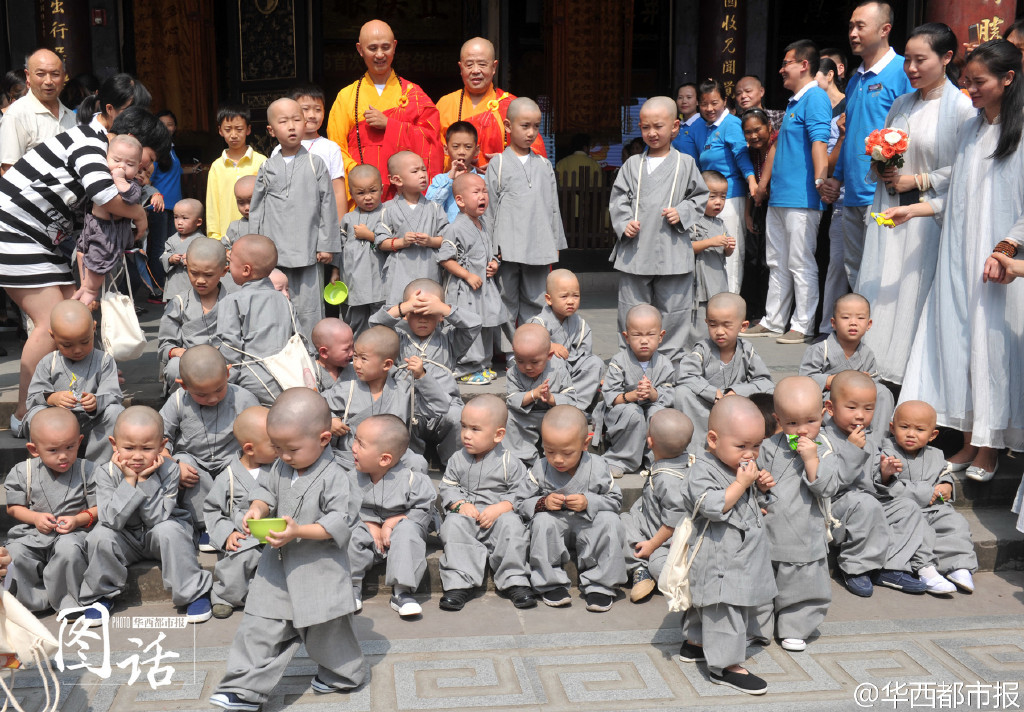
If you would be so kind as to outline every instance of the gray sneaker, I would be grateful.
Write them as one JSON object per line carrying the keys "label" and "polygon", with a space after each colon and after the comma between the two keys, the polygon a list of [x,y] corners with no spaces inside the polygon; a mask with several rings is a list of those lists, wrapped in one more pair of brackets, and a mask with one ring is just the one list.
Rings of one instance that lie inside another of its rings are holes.
{"label": "gray sneaker", "polygon": [[798,331],[791,329],[783,335],[776,339],[776,343],[783,344],[802,344],[808,341],[808,337],[804,334]]}
{"label": "gray sneaker", "polygon": [[774,331],[765,327],[760,323],[744,331],[739,332],[739,336],[748,338],[772,336],[777,337],[781,335],[781,332]]}

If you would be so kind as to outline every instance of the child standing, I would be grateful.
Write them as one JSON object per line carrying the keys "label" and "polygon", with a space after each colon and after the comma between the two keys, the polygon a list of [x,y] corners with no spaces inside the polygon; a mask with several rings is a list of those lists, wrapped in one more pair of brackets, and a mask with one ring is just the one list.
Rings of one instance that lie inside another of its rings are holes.
{"label": "child standing", "polygon": [[199,229],[203,224],[203,206],[195,199],[187,198],[180,201],[174,206],[173,219],[176,233],[167,238],[161,260],[165,273],[164,300],[169,301],[178,295],[184,294],[191,290],[186,269],[188,248],[192,242],[204,235]]}
{"label": "child standing", "polygon": [[694,458],[686,453],[694,429],[688,417],[675,409],[663,409],[651,417],[646,439],[654,460],[649,477],[645,480],[641,496],[628,511],[621,514],[624,533],[624,553],[631,585],[630,600],[638,604],[652,594],[665,565],[672,537],[681,520],[689,515],[682,505],[685,480]]}
{"label": "child standing", "polygon": [[661,344],[660,351],[676,364],[683,357],[692,321],[695,263],[691,240],[693,228],[704,211],[708,191],[693,159],[673,148],[671,142],[679,124],[675,102],[666,96],[646,100],[640,111],[640,127],[647,150],[624,163],[613,185],[609,206],[613,229],[618,236],[610,258],[619,274],[618,303],[618,331],[626,332],[626,315],[633,306],[644,303],[653,304],[663,315],[667,338]]}
{"label": "child standing", "polygon": [[250,113],[246,106],[226,105],[219,108],[217,115],[218,134],[223,138],[227,146],[218,159],[211,164],[208,178],[205,204],[208,216],[208,237],[221,240],[225,235],[230,223],[242,217],[233,194],[236,181],[243,176],[254,176],[267,157],[247,145],[247,137],[251,134]]}
{"label": "child standing", "polygon": [[193,346],[210,343],[218,337],[216,308],[228,292],[220,280],[228,273],[228,261],[226,249],[218,240],[196,240],[190,244],[186,254],[187,272],[192,289],[167,301],[158,334],[158,354],[162,367],[161,372],[165,394],[177,389],[180,376],[179,360],[186,350]]}
{"label": "child standing", "polygon": [[253,232],[271,237],[278,249],[278,268],[286,275],[295,316],[301,333],[308,339],[316,323],[324,317],[323,284],[323,264],[330,264],[341,248],[337,209],[330,174],[322,159],[310,153],[302,146],[303,114],[297,102],[291,99],[279,99],[268,106],[268,133],[278,141],[280,150],[259,167],[250,210],[250,225]]}
{"label": "child standing", "polygon": [[250,582],[254,577],[263,547],[256,538],[246,533],[243,516],[261,477],[278,458],[266,432],[267,408],[254,405],[242,411],[235,420],[232,428],[234,437],[239,449],[214,483],[203,505],[203,518],[212,543],[221,553],[214,570],[214,580],[211,596],[213,617],[220,619],[230,617],[235,607],[242,607],[247,596]]}
{"label": "child standing", "polygon": [[123,396],[117,374],[117,364],[110,355],[94,348],[96,324],[88,308],[81,301],[65,300],[53,308],[50,317],[50,334],[56,344],[56,350],[40,359],[28,388],[27,397],[28,411],[23,421],[24,432],[31,432],[31,422],[35,415],[50,407],[61,407],[75,414],[85,440],[84,457],[95,462],[109,458],[111,453],[109,438],[112,433],[115,420],[123,408]]}
{"label": "child standing", "polygon": [[[176,505],[179,486],[179,468],[175,462],[162,454],[166,442],[162,420],[156,411],[146,406],[131,406],[118,416],[111,439],[115,453],[109,462],[98,467],[95,475],[98,525],[87,536],[88,562],[80,597],[83,606],[97,603],[109,612],[127,583],[129,565],[144,559],[159,559],[164,587],[170,590],[173,604],[187,607],[187,622],[202,623],[212,616],[209,594],[212,583],[212,575],[199,567],[196,557],[192,522],[188,513]],[[83,615],[88,626],[100,625],[104,616],[98,608],[88,608]]]}
{"label": "child standing", "polygon": [[969,525],[963,516],[953,508],[954,479],[942,451],[927,444],[937,437],[935,410],[929,404],[919,401],[905,401],[896,408],[890,427],[891,437],[883,444],[882,455],[899,460],[897,471],[891,478],[882,477],[881,482],[895,497],[908,498],[920,507],[929,528],[925,535],[925,551],[928,564],[917,572],[930,591],[935,589],[943,576],[958,588],[971,594],[975,589],[972,574],[978,567],[977,557],[971,537]]}
{"label": "child standing", "polygon": [[440,173],[433,178],[426,192],[427,199],[439,204],[445,211],[449,223],[454,223],[462,208],[457,204],[454,189],[454,180],[464,174],[479,175],[474,165],[479,151],[478,134],[474,125],[467,121],[456,121],[449,126],[445,133],[444,152],[450,163],[449,171]]}
{"label": "child standing", "polygon": [[736,248],[736,239],[727,234],[725,223],[719,216],[725,207],[729,187],[728,180],[718,171],[703,171],[701,176],[708,188],[708,196],[704,214],[695,224],[692,244],[695,255],[695,282],[693,316],[689,348],[698,340],[705,324],[708,300],[716,294],[730,291],[726,269],[726,258],[732,256]]}
{"label": "child standing", "polygon": [[77,421],[70,411],[60,408],[48,408],[35,415],[27,448],[30,458],[12,468],[5,482],[7,513],[18,522],[8,533],[6,546],[12,558],[8,580],[18,599],[29,611],[38,612],[50,608],[56,612],[79,605],[78,599],[86,567],[86,537],[97,516],[92,463],[76,456],[82,439]]}
{"label": "child standing", "polygon": [[576,391],[576,405],[586,412],[594,402],[600,386],[600,374],[604,365],[603,361],[593,353],[592,333],[588,324],[578,313],[581,300],[581,292],[579,282],[575,274],[566,268],[551,271],[546,280],[545,306],[538,315],[529,321],[546,326],[551,337],[553,355],[566,361]]}
{"label": "child standing", "polygon": [[[339,144],[320,135],[325,113],[325,96],[323,90],[318,86],[310,84],[294,88],[288,97],[298,103],[304,120],[302,132],[302,146],[313,155],[322,159],[328,170],[340,221],[348,207],[346,189],[344,159]],[[275,148],[273,153],[277,153],[279,149]]]}
{"label": "child standing", "polygon": [[285,391],[267,414],[267,435],[281,456],[269,473],[261,473],[257,488],[248,496],[252,503],[243,518],[244,531],[249,536],[248,521],[277,514],[288,522],[284,531],[269,533],[245,604],[245,611],[227,659],[226,673],[209,702],[223,709],[256,712],[277,685],[301,644],[318,667],[310,685],[316,693],[347,693],[359,686],[366,676],[363,657],[352,626],[352,614],[357,610],[351,592],[348,550],[353,529],[358,523],[359,499],[348,476],[335,460],[330,445],[330,412],[322,397],[311,389],[299,387]]}
{"label": "child standing", "polygon": [[757,406],[744,396],[725,398],[712,408],[707,439],[708,451],[698,455],[686,481],[683,501],[684,511],[693,513],[693,529],[690,542],[691,551],[703,540],[693,557],[689,572],[691,604],[682,621],[684,640],[679,657],[685,662],[706,661],[711,682],[731,687],[747,694],[758,695],[767,692],[767,682],[743,668],[748,637],[758,634],[757,609],[770,604],[777,592],[770,560],[770,545],[755,490],[765,492],[774,484],[770,476],[755,464],[764,435],[764,420]]}
{"label": "child standing", "polygon": [[396,416],[387,414],[369,417],[358,426],[353,446],[354,473],[352,481],[355,489],[362,497],[362,503],[349,545],[349,554],[352,564],[352,586],[357,611],[361,609],[361,589],[364,576],[373,564],[386,560],[385,585],[393,587],[390,605],[403,618],[421,615],[423,609],[413,596],[426,570],[426,536],[432,524],[436,492],[430,479],[422,472],[410,469],[401,461],[410,441],[406,425]]}
{"label": "child standing", "polygon": [[620,477],[625,472],[636,472],[644,462],[645,436],[650,418],[662,409],[673,406],[673,388],[675,380],[675,370],[670,360],[657,351],[664,336],[660,312],[651,305],[641,304],[631,308],[626,317],[625,347],[610,360],[605,376],[601,400],[594,414],[596,439],[606,435],[605,457],[615,477]]}
{"label": "child standing", "polygon": [[389,179],[397,191],[395,197],[384,205],[380,221],[375,230],[375,247],[388,254],[383,275],[385,304],[392,305],[401,301],[405,287],[414,279],[424,278],[440,281],[440,269],[437,264],[436,251],[442,244],[441,232],[448,223],[443,208],[423,197],[428,184],[428,174],[423,158],[410,151],[401,151],[388,158]]}
{"label": "child standing", "polygon": [[[103,206],[94,205],[85,213],[84,226],[77,240],[78,257],[81,276],[81,286],[72,297],[88,305],[96,300],[103,285],[104,277],[121,265],[124,251],[130,248],[135,238],[131,219],[113,217]],[[107,152],[107,164],[115,187],[124,202],[133,205],[140,204],[142,195],[141,185],[135,181],[142,159],[142,144],[131,135],[115,135],[110,140]]]}
{"label": "child standing", "polygon": [[558,252],[567,246],[558,203],[556,178],[550,161],[533,153],[531,148],[539,133],[542,118],[540,108],[531,98],[519,97],[509,103],[504,124],[509,146],[490,162],[486,176],[487,190],[490,199],[487,219],[500,265],[497,274],[498,285],[508,317],[505,332],[509,339],[517,324],[524,324],[540,312],[544,304],[545,280],[551,264],[558,260]]}
{"label": "child standing", "polygon": [[240,237],[254,231],[249,228],[249,218],[252,198],[256,183],[256,175],[246,175],[238,179],[234,186],[234,194],[237,208],[241,217],[231,222],[221,240],[225,248],[229,250],[234,243]]}
{"label": "child standing", "polygon": [[446,281],[446,298],[449,303],[478,314],[481,322],[481,331],[458,359],[457,375],[460,381],[468,385],[485,385],[494,379],[490,369],[495,329],[507,323],[507,316],[493,275],[498,266],[483,217],[488,205],[488,195],[484,179],[476,174],[461,173],[452,184],[456,208],[461,211],[443,231],[443,242],[437,253],[437,260],[449,275]]}
{"label": "child standing", "polygon": [[554,608],[571,604],[568,588],[569,579],[563,567],[569,559],[568,545],[574,543],[578,558],[579,584],[588,611],[603,612],[610,609],[619,585],[626,582],[625,560],[622,555],[622,526],[618,515],[623,496],[603,458],[587,452],[591,439],[586,418],[582,411],[572,405],[560,405],[553,408],[544,416],[541,431],[545,457],[533,467],[517,493],[515,507],[519,515],[529,522],[531,582],[545,604]]}
{"label": "child standing", "polygon": [[382,278],[385,256],[380,250],[374,249],[375,233],[380,223],[383,212],[381,205],[382,180],[379,171],[372,165],[362,164],[352,168],[348,175],[349,187],[356,208],[344,215],[341,223],[342,249],[341,255],[336,255],[334,264],[340,270],[343,280],[349,289],[347,304],[346,320],[357,337],[368,327],[370,317],[383,305],[385,296]]}
{"label": "child standing", "polygon": [[506,375],[506,401],[509,411],[507,427],[508,449],[529,467],[536,460],[541,437],[541,423],[547,411],[557,405],[573,405],[575,401],[575,391],[564,361],[551,358],[550,350],[551,346],[550,337],[546,329],[538,324],[524,324],[516,330],[512,343],[515,360]]}
{"label": "child standing", "polygon": [[698,342],[692,351],[679,363],[674,396],[675,406],[687,414],[694,423],[695,431],[694,443],[699,450],[704,446],[710,409],[724,397],[732,395],[748,396],[757,393],[772,393],[774,386],[769,369],[747,340],[737,338],[747,327],[745,301],[737,295],[725,292],[713,296],[708,303],[706,322],[709,336]]}
{"label": "child standing", "polygon": [[472,596],[472,589],[483,584],[486,567],[490,565],[497,590],[507,596],[517,609],[535,608],[536,600],[531,589],[528,558],[529,539],[523,521],[513,510],[515,495],[527,474],[524,465],[503,447],[508,411],[504,402],[495,395],[483,394],[472,399],[462,410],[461,423],[462,448],[448,460],[440,491],[445,517],[439,534],[445,548],[439,564],[444,592],[439,604],[442,610],[459,611]]}

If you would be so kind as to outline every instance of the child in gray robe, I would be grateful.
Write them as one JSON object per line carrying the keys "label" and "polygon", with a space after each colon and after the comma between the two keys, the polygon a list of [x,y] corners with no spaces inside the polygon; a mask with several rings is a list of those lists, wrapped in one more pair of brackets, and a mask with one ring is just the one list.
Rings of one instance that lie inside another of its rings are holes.
{"label": "child in gray robe", "polygon": [[575,274],[565,268],[551,271],[547,278],[545,298],[546,304],[538,315],[529,321],[543,325],[549,331],[554,356],[565,360],[575,387],[576,397],[575,405],[587,412],[595,402],[600,385],[600,376],[605,363],[593,352],[592,333],[589,325],[578,313],[580,302],[580,285]]}
{"label": "child in gray robe", "polygon": [[425,538],[433,524],[437,494],[429,477],[418,469],[411,469],[401,462],[409,441],[405,424],[395,415],[381,415],[368,418],[358,425],[354,451],[355,467],[351,472],[353,489],[361,495],[360,520],[354,527],[349,545],[349,556],[352,566],[352,588],[357,610],[361,609],[361,588],[366,572],[376,563],[386,561],[385,585],[393,588],[390,605],[403,618],[420,615],[423,610],[412,594],[419,586],[427,567]]}
{"label": "child in gray robe", "polygon": [[900,461],[897,471],[887,483],[882,477],[880,483],[895,497],[909,499],[919,506],[928,525],[922,554],[928,564],[917,573],[930,588],[934,588],[940,575],[965,592],[974,592],[973,573],[979,567],[967,520],[953,507],[954,479],[942,451],[927,444],[938,436],[935,411],[931,406],[920,401],[906,401],[897,406],[891,425],[891,435],[882,446],[882,455]]}
{"label": "child in gray robe", "polygon": [[550,338],[546,328],[537,324],[524,324],[517,329],[512,342],[515,360],[506,373],[506,401],[509,411],[506,436],[506,447],[529,467],[537,459],[540,443],[541,422],[548,410],[557,405],[574,405],[575,393],[571,378],[563,360],[550,357]]}
{"label": "child in gray robe", "polygon": [[709,192],[703,216],[698,220],[693,229],[692,245],[695,256],[694,302],[690,340],[685,347],[689,349],[696,343],[704,329],[708,300],[718,293],[730,291],[726,269],[726,258],[732,255],[736,248],[736,239],[728,234],[725,224],[719,216],[724,208],[728,191],[728,180],[718,171],[709,170],[701,173]]}
{"label": "child in gray robe", "polygon": [[356,336],[368,327],[370,317],[383,305],[385,296],[382,277],[385,261],[385,254],[375,248],[376,231],[380,225],[383,212],[381,205],[382,180],[379,171],[372,165],[362,164],[353,168],[348,174],[348,188],[357,207],[342,218],[341,226],[342,250],[335,258],[334,264],[340,271],[343,281],[348,287],[346,321]]}
{"label": "child in gray robe", "polygon": [[51,608],[56,612],[79,606],[79,595],[87,564],[86,537],[96,518],[95,487],[92,462],[76,458],[81,437],[77,420],[69,411],[59,408],[49,408],[36,415],[27,447],[30,458],[12,468],[5,481],[7,514],[18,523],[8,531],[6,547],[12,559],[7,579],[10,589],[28,610],[38,612]]}
{"label": "child in gray robe", "polygon": [[643,133],[648,148],[644,153],[630,157],[622,166],[613,185],[609,205],[612,226],[617,237],[610,259],[619,273],[618,304],[618,331],[625,331],[626,314],[633,305],[645,303],[652,304],[664,315],[666,337],[659,350],[675,363],[679,361],[689,340],[692,318],[695,261],[691,241],[693,227],[704,211],[708,191],[694,160],[671,147],[671,126],[677,119],[673,100],[666,97],[655,97],[645,102],[640,113],[641,125],[659,123],[663,130]]}
{"label": "child in gray robe", "polygon": [[161,256],[161,262],[165,272],[164,293],[164,300],[168,301],[177,295],[185,293],[191,289],[186,268],[187,262],[187,251],[192,242],[205,235],[200,229],[203,224],[203,206],[198,200],[187,198],[180,200],[173,208],[173,219],[176,232],[166,239],[164,251]]}
{"label": "child in gray robe", "polygon": [[871,377],[876,385],[876,401],[874,421],[882,431],[891,419],[894,409],[894,395],[878,378],[875,356],[869,346],[863,343],[863,338],[871,326],[870,305],[864,297],[855,293],[849,293],[836,300],[831,321],[833,330],[825,340],[807,347],[798,372],[815,380],[823,392],[828,391],[833,376],[845,370],[861,371]]}
{"label": "child in gray robe", "polygon": [[768,472],[774,482],[771,501],[762,506],[768,511],[764,518],[770,544],[771,559],[778,591],[773,604],[761,617],[761,637],[770,641],[774,632],[785,650],[801,651],[825,618],[831,601],[831,581],[827,564],[830,499],[838,490],[841,483],[839,459],[829,438],[822,433],[823,404],[820,390],[812,380],[798,376],[782,379],[774,391],[775,414],[783,430],[763,442],[757,460],[758,467]]}
{"label": "child in gray robe", "polygon": [[651,450],[654,461],[650,471],[645,479],[641,495],[629,510],[620,514],[624,530],[624,553],[631,584],[630,601],[640,603],[652,594],[664,568],[675,529],[688,513],[682,505],[685,481],[695,457],[686,453],[694,429],[688,417],[675,409],[664,409],[652,415],[647,433],[647,445]]}
{"label": "child in gray robe", "polygon": [[427,444],[435,445],[441,462],[447,461],[459,448],[460,417],[463,405],[457,382],[459,355],[467,352],[479,337],[480,323],[478,314],[471,309],[444,303],[442,286],[431,279],[416,279],[405,288],[402,302],[389,308],[382,307],[370,320],[372,325],[380,325],[396,330],[401,340],[400,356],[404,358],[417,358],[423,363],[427,378],[435,382],[436,389],[447,393],[451,402],[447,411],[441,418],[433,417],[421,408],[414,408],[411,432],[414,452],[423,453]]}
{"label": "child in gray robe", "polygon": [[338,381],[356,379],[355,372],[351,365],[354,342],[353,331],[346,323],[335,317],[326,317],[313,328],[312,343],[317,355],[313,365],[317,391],[323,394]]}
{"label": "child in gray robe", "polygon": [[577,556],[580,588],[588,611],[605,612],[612,606],[618,586],[626,582],[626,567],[622,552],[623,533],[619,513],[623,496],[602,456],[587,453],[590,441],[586,416],[573,405],[557,405],[544,416],[541,430],[546,456],[536,463],[521,484],[515,500],[515,511],[529,523],[531,583],[547,606],[560,607],[571,604],[568,588],[570,582],[564,566],[569,560],[569,547],[574,546]]}
{"label": "child in gray robe", "polygon": [[594,412],[595,439],[600,441],[603,436],[606,447],[605,458],[615,477],[620,477],[625,472],[636,472],[645,460],[646,433],[650,418],[659,411],[673,405],[673,388],[675,381],[675,370],[670,360],[657,351],[664,335],[660,313],[650,305],[637,305],[631,308],[626,320],[626,347],[612,358],[605,375],[601,401]]}
{"label": "child in gray robe", "polygon": [[274,516],[287,519],[285,530],[269,533],[245,603],[244,614],[227,657],[226,672],[209,702],[229,710],[256,710],[266,702],[301,646],[318,666],[310,685],[316,693],[348,692],[359,686],[367,676],[362,654],[353,629],[352,614],[357,610],[351,591],[349,548],[351,534],[358,523],[359,497],[347,475],[335,459],[330,444],[330,413],[321,395],[305,387],[286,390],[267,414],[266,430],[271,442],[284,453],[268,472],[262,472],[243,520],[244,533],[251,535],[246,521]]}
{"label": "child in gray robe", "polygon": [[235,182],[234,191],[237,206],[241,217],[229,224],[225,234],[221,238],[221,242],[226,249],[230,250],[233,244],[242,236],[251,233],[249,218],[252,198],[255,186],[255,175],[246,175],[241,177]]}
{"label": "child in gray robe", "polygon": [[444,592],[439,605],[442,610],[460,611],[472,596],[472,588],[483,585],[486,567],[490,566],[496,588],[510,599],[515,607],[522,609],[536,607],[536,601],[531,590],[528,557],[529,537],[522,520],[513,510],[514,496],[526,475],[526,468],[502,444],[508,412],[503,400],[491,394],[483,394],[472,399],[462,411],[463,447],[448,460],[440,491],[441,502],[445,515],[440,534],[444,549],[440,562],[440,573]]}
{"label": "child in gray robe", "polygon": [[112,451],[109,440],[116,418],[123,409],[123,396],[118,378],[117,365],[112,356],[94,348],[96,324],[87,307],[81,302],[67,300],[55,306],[50,315],[50,328],[57,346],[56,350],[40,359],[28,387],[26,403],[28,410],[23,420],[24,433],[30,432],[32,419],[46,408],[53,406],[69,409],[77,418],[84,440],[83,454],[86,459],[97,461],[109,458]]}
{"label": "child in gray robe", "polygon": [[303,116],[298,103],[291,99],[278,99],[268,107],[268,132],[278,140],[281,150],[272,154],[259,168],[251,202],[249,218],[251,231],[270,237],[278,247],[277,268],[287,276],[294,312],[302,335],[309,340],[313,328],[324,316],[323,283],[323,264],[330,263],[341,248],[337,207],[330,173],[324,160],[301,145],[301,130],[296,136],[282,126],[275,126],[275,121],[291,115]]}
{"label": "child in gray robe", "polygon": [[679,364],[674,395],[674,406],[688,415],[694,423],[695,432],[691,450],[700,451],[704,447],[710,410],[722,398],[731,395],[749,396],[755,393],[772,393],[774,386],[770,371],[748,340],[739,338],[740,333],[747,328],[745,300],[734,294],[726,292],[714,295],[708,303],[706,320],[708,337],[700,340]]}
{"label": "child in gray robe", "polygon": [[713,407],[709,420],[708,451],[698,455],[685,484],[683,507],[692,514],[693,527],[689,545],[693,556],[689,571],[691,603],[682,620],[684,640],[679,657],[686,662],[706,661],[711,682],[728,686],[749,694],[762,694],[768,689],[765,681],[741,667],[746,657],[747,638],[758,635],[758,611],[771,603],[777,592],[770,557],[770,542],[761,512],[758,491],[768,503],[774,498],[766,495],[774,483],[769,474],[758,469],[755,461],[764,435],[764,419],[759,409],[747,397],[727,397]]}
{"label": "child in gray robe", "polygon": [[[171,459],[160,454],[165,443],[162,420],[157,412],[145,406],[132,406],[119,414],[113,433],[114,453],[110,462],[97,466],[95,474],[98,523],[87,537],[88,563],[79,597],[83,605],[98,604],[109,612],[127,584],[129,565],[144,559],[158,559],[165,588],[170,589],[173,605],[187,607],[186,620],[195,623],[204,622],[212,616],[209,594],[212,584],[212,575],[199,567],[195,551],[192,521],[187,511],[178,506],[179,466]],[[102,625],[103,611],[92,606],[84,614],[87,626]]]}

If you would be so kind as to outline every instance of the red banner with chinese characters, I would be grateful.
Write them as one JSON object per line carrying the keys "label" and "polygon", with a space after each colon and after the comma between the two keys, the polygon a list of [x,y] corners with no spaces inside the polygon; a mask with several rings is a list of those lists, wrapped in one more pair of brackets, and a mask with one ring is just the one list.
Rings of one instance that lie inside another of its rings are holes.
{"label": "red banner with chinese characters", "polygon": [[38,3],[39,19],[39,46],[52,49],[65,63],[66,74],[70,77],[85,72],[92,72],[92,55],[89,10],[89,3],[78,0],[42,0]]}
{"label": "red banner with chinese characters", "polygon": [[1014,21],[1016,4],[1005,0],[929,0],[926,9],[926,20],[930,22],[941,22],[946,24],[953,30],[960,41],[974,45],[997,39],[1005,39],[1009,27]]}
{"label": "red banner with chinese characters", "polygon": [[700,22],[698,62],[698,83],[709,78],[717,79],[721,82],[727,98],[733,95],[735,84],[745,71],[746,17],[746,0],[703,0],[700,5]]}

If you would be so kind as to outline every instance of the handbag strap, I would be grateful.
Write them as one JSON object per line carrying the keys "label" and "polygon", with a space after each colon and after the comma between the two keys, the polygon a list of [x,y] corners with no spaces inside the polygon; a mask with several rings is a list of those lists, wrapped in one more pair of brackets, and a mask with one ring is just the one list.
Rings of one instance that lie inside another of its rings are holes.
{"label": "handbag strap", "polygon": [[26,504],[27,508],[31,509],[31,498],[32,476],[32,469],[33,458],[26,459]]}
{"label": "handbag strap", "polygon": [[[705,519],[705,524],[695,544],[691,557],[685,564],[687,571],[688,571],[694,561],[704,539],[711,520]],[[700,505],[708,493],[709,492],[704,492],[698,499],[695,504],[693,513],[691,520],[696,517]]]}
{"label": "handbag strap", "polygon": [[127,265],[124,253],[122,253],[122,264],[119,270],[108,275],[104,281],[102,288],[102,296],[106,296],[108,292],[120,293],[116,288],[116,281],[120,278],[122,274],[125,275],[129,298],[134,304],[134,297],[131,285],[131,280],[127,272]]}
{"label": "handbag strap", "polygon": [[234,493],[235,489],[234,484],[233,467],[229,465],[227,469],[228,476],[229,498],[228,502],[229,512],[228,510],[229,517],[233,516],[234,508]]}

